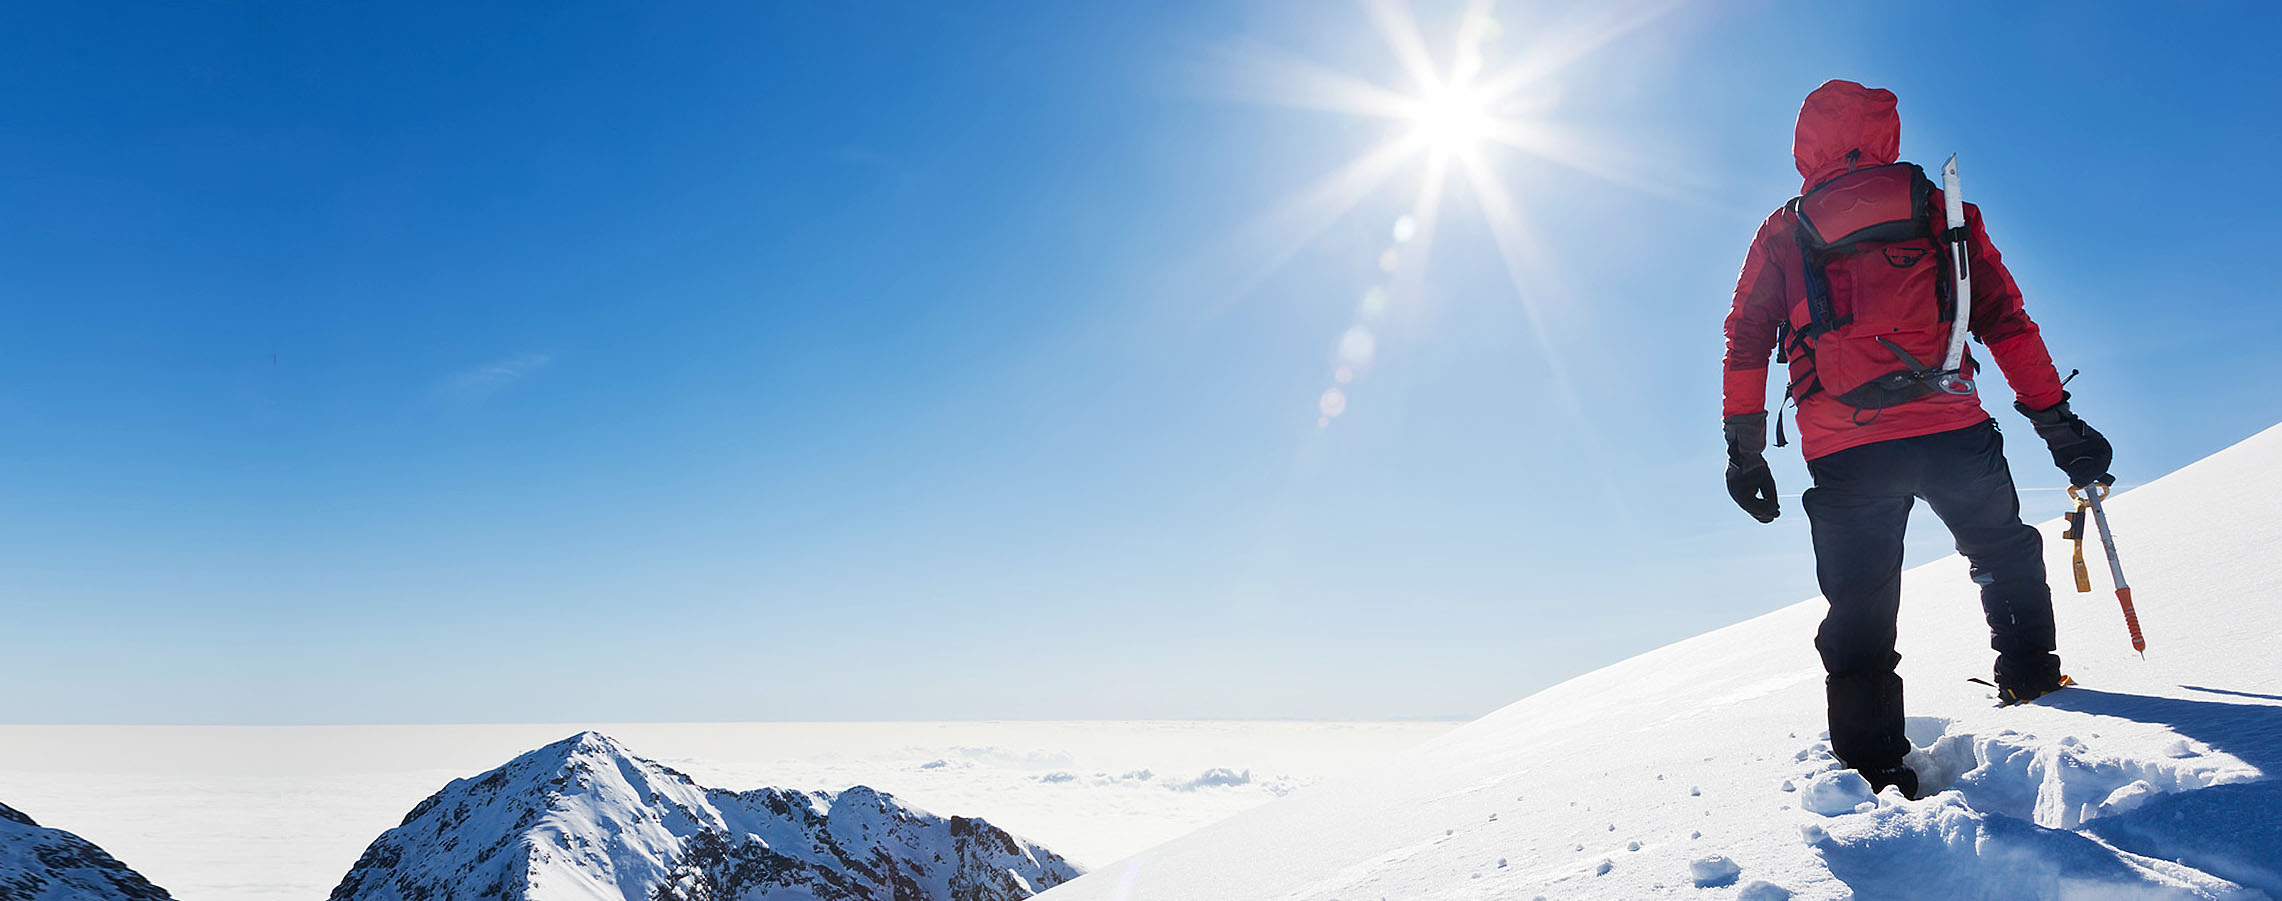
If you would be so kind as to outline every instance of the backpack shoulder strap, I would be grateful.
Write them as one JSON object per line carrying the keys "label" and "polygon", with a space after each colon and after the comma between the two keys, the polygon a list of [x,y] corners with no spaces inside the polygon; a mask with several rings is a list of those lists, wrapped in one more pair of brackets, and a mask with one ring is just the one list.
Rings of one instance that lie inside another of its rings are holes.
{"label": "backpack shoulder strap", "polygon": [[1807,342],[1839,326],[1826,276],[1823,271],[1823,252],[1817,248],[1818,243],[1810,234],[1808,225],[1802,216],[1798,215],[1801,198],[1795,198],[1786,206],[1793,214],[1793,236],[1801,261],[1802,280],[1808,311],[1809,322],[1798,330],[1798,341]]}
{"label": "backpack shoulder strap", "polygon": [[[1913,174],[1913,212],[1922,223],[1923,235],[1932,239],[1936,260],[1941,263],[1944,272],[1951,271],[1950,247],[1963,245],[1962,236],[1954,234],[1948,229],[1945,211],[1934,204],[1932,198],[1936,186],[1921,167],[1913,163],[1909,165]],[[1935,289],[1938,321],[1946,323],[1955,322],[1957,307],[1954,282],[1946,277],[1935,279]]]}

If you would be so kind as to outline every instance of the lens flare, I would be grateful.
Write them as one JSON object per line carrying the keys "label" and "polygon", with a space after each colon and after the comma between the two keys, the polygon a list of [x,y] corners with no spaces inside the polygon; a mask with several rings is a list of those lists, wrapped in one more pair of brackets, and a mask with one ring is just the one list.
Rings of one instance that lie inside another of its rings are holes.
{"label": "lens flare", "polygon": [[1388,297],[1387,292],[1382,286],[1374,285],[1364,293],[1359,304],[1359,315],[1364,318],[1374,318],[1380,316],[1386,311],[1388,304]]}
{"label": "lens flare", "polygon": [[1376,338],[1370,330],[1361,326],[1355,326],[1348,329],[1343,335],[1340,342],[1338,352],[1339,359],[1344,368],[1349,371],[1362,369],[1369,366],[1376,354]]}

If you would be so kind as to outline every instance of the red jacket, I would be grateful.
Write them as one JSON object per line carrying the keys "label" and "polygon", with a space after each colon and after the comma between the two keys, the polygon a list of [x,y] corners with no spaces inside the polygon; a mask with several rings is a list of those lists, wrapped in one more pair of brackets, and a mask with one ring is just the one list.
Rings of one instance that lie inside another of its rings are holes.
{"label": "red jacket", "polygon": [[[1776,346],[1777,324],[1788,318],[1796,325],[1807,322],[1803,264],[1794,235],[1796,217],[1787,205],[1763,222],[1748,252],[1725,325],[1726,347],[1723,386],[1723,416],[1764,412],[1770,355]],[[2061,383],[2036,324],[2025,314],[2021,293],[1988,238],[1977,206],[1964,204],[1970,235],[1971,289],[1970,334],[1986,346],[2024,406],[2045,409],[2063,400]],[[1809,95],[1801,109],[1793,153],[1805,192],[1855,168],[1892,163],[1898,158],[1899,124],[1893,93],[1845,81],[1830,81]],[[1824,392],[1814,392],[1798,403],[1797,425],[1806,458],[1812,459],[1859,445],[1968,427],[1989,418],[1976,396],[1940,394],[1890,407],[1857,426],[1854,410]],[[1793,354],[1788,385],[1812,372],[1812,361]],[[1838,316],[1848,316],[1848,298],[1836,297]],[[1964,366],[1969,376],[1979,367],[1969,352]],[[1937,188],[1932,207],[1939,216],[1943,197]]]}

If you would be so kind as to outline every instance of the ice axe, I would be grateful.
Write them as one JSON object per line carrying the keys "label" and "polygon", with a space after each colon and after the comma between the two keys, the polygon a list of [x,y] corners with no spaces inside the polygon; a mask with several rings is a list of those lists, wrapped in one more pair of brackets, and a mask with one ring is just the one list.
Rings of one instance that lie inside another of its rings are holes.
{"label": "ice axe", "polygon": [[1950,395],[1973,395],[1976,391],[1975,383],[1967,378],[1963,369],[1966,338],[1970,323],[1972,294],[1968,238],[1969,230],[1965,216],[1956,154],[1952,154],[1942,168],[1946,229],[1940,237],[1949,245],[1955,307],[1945,354],[1935,387]]}
{"label": "ice axe", "polygon": [[2079,591],[2089,591],[2089,580],[2082,572],[2081,543],[2082,539],[2081,512],[2088,508],[2096,525],[2103,545],[2133,648],[2144,657],[2146,645],[2133,603],[2130,588],[2125,578],[2102,502],[2109,490],[2106,485],[2093,485],[2088,488],[2070,487],[2067,493],[2078,502],[2078,514],[2072,517],[2078,549],[2077,562]]}

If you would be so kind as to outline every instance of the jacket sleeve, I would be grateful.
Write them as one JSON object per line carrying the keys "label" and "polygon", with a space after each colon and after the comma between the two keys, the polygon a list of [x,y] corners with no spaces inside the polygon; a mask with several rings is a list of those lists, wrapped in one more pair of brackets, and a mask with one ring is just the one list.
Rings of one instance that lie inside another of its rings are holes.
{"label": "jacket sleeve", "polygon": [[1722,386],[1722,417],[1765,412],[1769,359],[1777,340],[1777,327],[1787,313],[1783,308],[1785,274],[1775,258],[1771,242],[1785,232],[1779,213],[1763,224],[1748,251],[1725,323],[1725,350]]}
{"label": "jacket sleeve", "polygon": [[1971,333],[1986,346],[2022,405],[2030,409],[2045,410],[2064,399],[2062,385],[2038,327],[2025,311],[2022,294],[1987,235],[1978,207],[1971,203],[1964,204],[1970,235],[1969,255],[1972,283]]}

